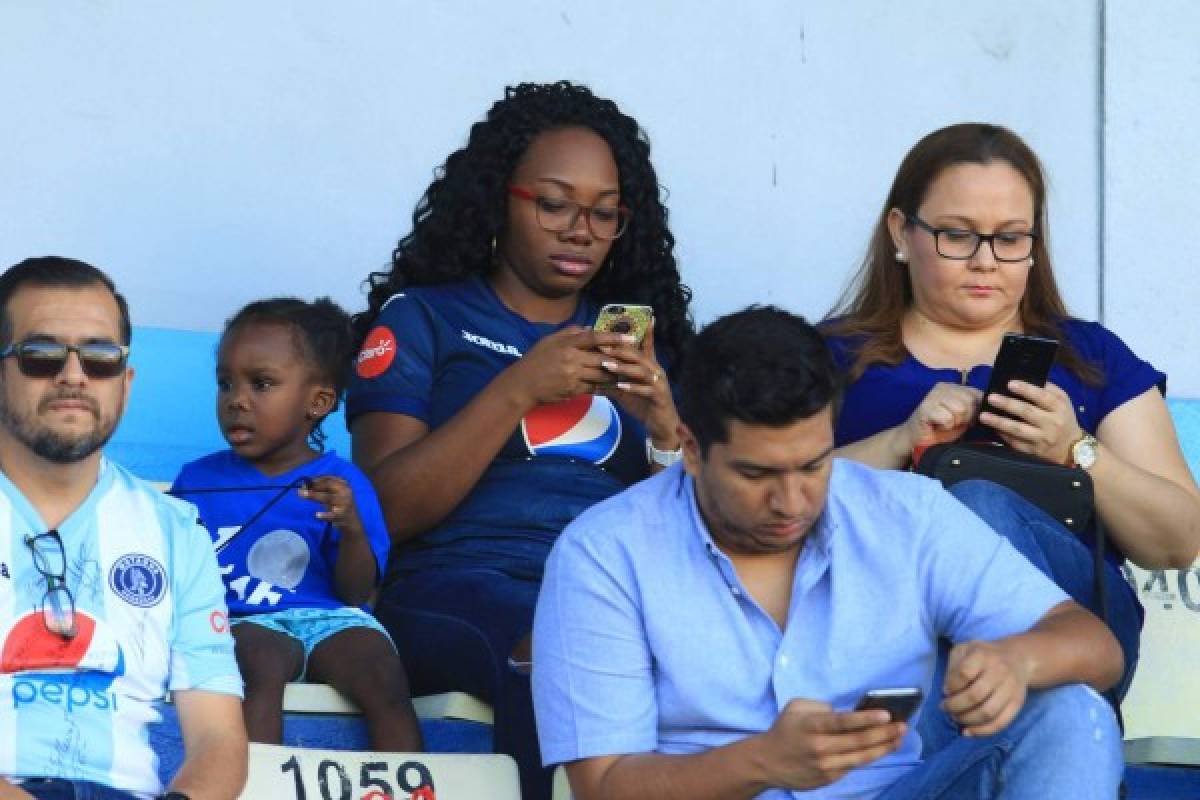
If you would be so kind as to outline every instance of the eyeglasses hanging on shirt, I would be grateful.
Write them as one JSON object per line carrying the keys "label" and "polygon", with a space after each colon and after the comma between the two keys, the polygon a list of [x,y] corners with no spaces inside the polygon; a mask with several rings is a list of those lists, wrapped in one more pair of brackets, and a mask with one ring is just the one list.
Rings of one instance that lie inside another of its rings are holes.
{"label": "eyeglasses hanging on shirt", "polygon": [[66,553],[60,534],[55,528],[44,533],[24,536],[24,543],[31,549],[34,566],[46,581],[47,589],[41,601],[43,623],[48,631],[68,640],[73,639],[77,634],[74,599],[65,582],[66,572]]}

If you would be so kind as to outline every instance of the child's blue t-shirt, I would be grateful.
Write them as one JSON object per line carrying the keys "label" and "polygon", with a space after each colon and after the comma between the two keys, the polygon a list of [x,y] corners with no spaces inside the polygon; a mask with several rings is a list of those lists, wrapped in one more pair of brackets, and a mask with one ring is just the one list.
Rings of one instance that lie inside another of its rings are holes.
{"label": "child's blue t-shirt", "polygon": [[[441,566],[489,567],[525,578],[539,578],[546,555],[562,528],[584,509],[648,475],[644,429],[639,421],[605,396],[584,394],[562,403],[542,405],[530,411],[511,433],[505,445],[459,505],[433,529],[404,544],[403,556],[394,560],[393,569],[405,572]],[[530,322],[506,307],[483,278],[477,276],[459,282],[407,288],[386,302],[363,344],[346,397],[346,415],[349,423],[363,413],[386,412],[414,417],[434,430],[456,415],[498,375],[547,336],[572,325],[591,327],[599,310],[583,295],[573,316],[559,325]]]}
{"label": "child's blue t-shirt", "polygon": [[[185,464],[170,491],[198,507],[201,522],[213,540],[231,614],[240,616],[298,608],[333,609],[347,605],[336,595],[335,574],[340,533],[331,523],[314,517],[325,506],[299,495],[300,480],[328,476],[341,477],[349,483],[363,528],[375,558],[378,577],[382,577],[389,553],[389,539],[379,502],[370,482],[357,467],[330,451],[284,474],[269,477],[229,449]],[[294,485],[243,533],[239,529],[288,485]],[[188,490],[217,488],[229,491],[195,492]]]}

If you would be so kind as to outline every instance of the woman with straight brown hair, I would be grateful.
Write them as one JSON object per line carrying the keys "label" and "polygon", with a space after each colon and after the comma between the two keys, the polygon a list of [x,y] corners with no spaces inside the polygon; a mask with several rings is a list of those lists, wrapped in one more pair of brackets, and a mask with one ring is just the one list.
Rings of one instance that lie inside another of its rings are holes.
{"label": "woman with straight brown hair", "polygon": [[[859,275],[822,327],[846,374],[846,394],[836,433],[839,455],[884,468],[909,468],[914,449],[959,438],[976,422],[1012,449],[1088,470],[1095,486],[1097,513],[1109,540],[1105,578],[1109,605],[1108,619],[1126,654],[1126,672],[1116,690],[1126,691],[1137,659],[1142,610],[1118,566],[1127,558],[1144,568],[1190,567],[1200,547],[1200,492],[1183,456],[1164,399],[1166,378],[1101,325],[1070,317],[1057,287],[1049,253],[1044,172],[1035,154],[1014,132],[994,125],[969,123],[945,127],[926,136],[904,158],[878,219]],[[1080,537],[1018,496],[990,482],[967,481],[951,490],[1083,605],[1098,611],[1090,550],[1094,531]],[[1060,344],[1045,387],[1014,380],[1007,387],[1014,397],[992,394],[986,399],[999,413],[980,410],[993,363],[1006,332],[1049,337]]]}

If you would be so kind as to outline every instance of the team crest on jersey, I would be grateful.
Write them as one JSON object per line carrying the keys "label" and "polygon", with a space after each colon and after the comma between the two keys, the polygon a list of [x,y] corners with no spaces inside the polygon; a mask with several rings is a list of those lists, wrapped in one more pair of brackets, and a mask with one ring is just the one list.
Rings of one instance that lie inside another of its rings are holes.
{"label": "team crest on jersey", "polygon": [[620,417],[611,401],[604,396],[584,394],[563,402],[538,406],[523,418],[521,428],[527,446],[532,454],[566,456],[601,464],[611,457],[619,444],[622,430]]}
{"label": "team crest on jersey", "polygon": [[109,576],[110,587],[120,598],[137,607],[146,608],[156,605],[162,598],[165,592],[166,582],[165,570],[159,562],[149,556],[133,553],[121,557],[113,564]]}

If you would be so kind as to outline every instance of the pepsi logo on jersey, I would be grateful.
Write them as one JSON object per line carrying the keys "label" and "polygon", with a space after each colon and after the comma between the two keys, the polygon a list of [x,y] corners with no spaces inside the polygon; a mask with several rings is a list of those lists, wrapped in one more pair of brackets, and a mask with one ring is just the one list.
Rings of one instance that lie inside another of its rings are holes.
{"label": "pepsi logo on jersey", "polygon": [[67,639],[47,629],[40,611],[29,611],[13,620],[6,630],[0,627],[0,673],[9,674],[33,670],[74,668],[81,667],[96,671],[124,674],[124,655],[121,647],[107,626],[85,611],[77,608],[75,612],[76,636]]}
{"label": "pepsi logo on jersey", "polygon": [[559,403],[539,406],[522,418],[521,428],[525,443],[531,454],[570,457],[600,464],[608,460],[616,450],[621,438],[622,426],[621,419],[615,407],[606,396],[584,394]]}
{"label": "pepsi logo on jersey", "polygon": [[12,685],[11,695],[14,709],[39,702],[63,707],[68,713],[80,709],[93,708],[99,711],[117,711],[117,694],[111,691],[111,678],[97,673],[80,672],[60,675],[53,674],[15,680]]}

